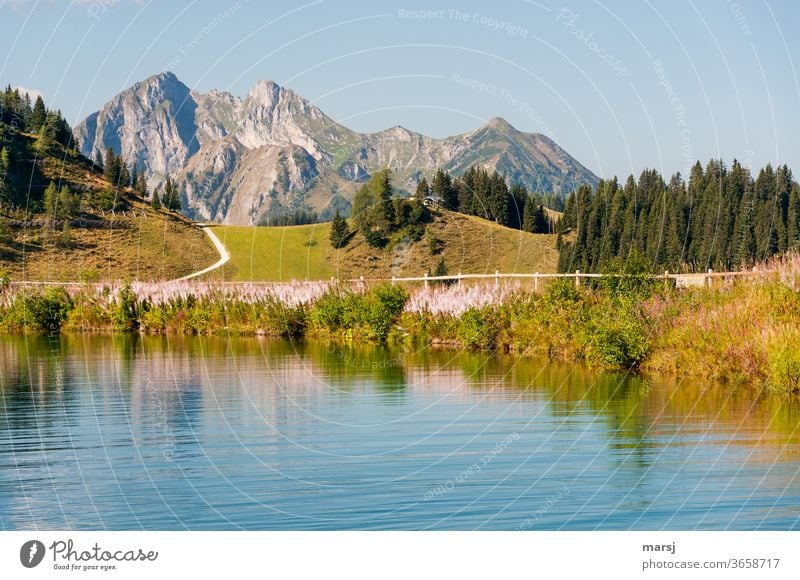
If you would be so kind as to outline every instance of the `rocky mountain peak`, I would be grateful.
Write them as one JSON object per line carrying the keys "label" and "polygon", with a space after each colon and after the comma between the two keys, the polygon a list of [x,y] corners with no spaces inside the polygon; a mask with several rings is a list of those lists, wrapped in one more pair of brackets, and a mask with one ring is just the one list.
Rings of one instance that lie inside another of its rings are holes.
{"label": "rocky mountain peak", "polygon": [[489,119],[483,128],[491,128],[504,133],[514,133],[518,132],[516,128],[511,125],[508,121],[501,117],[496,116]]}
{"label": "rocky mountain peak", "polygon": [[378,169],[392,168],[397,187],[412,192],[423,175],[429,178],[439,167],[457,175],[475,164],[498,172],[508,180],[521,182],[533,190],[565,194],[581,183],[595,184],[598,178],[543,135],[520,132],[499,116],[488,120],[483,126],[471,132],[442,139],[431,138],[398,125],[380,132],[360,134],[333,121],[311,102],[270,80],[258,81],[243,98],[224,91],[193,92],[171,72],[162,72],[144,80],[118,95],[76,127],[75,136],[82,153],[98,160],[108,146],[146,172],[151,189],[169,174],[185,187],[187,213],[200,218],[231,223],[257,223],[273,206],[287,208],[311,206],[321,211],[334,194],[350,198],[362,182]]}
{"label": "rocky mountain peak", "polygon": [[281,98],[283,90],[278,84],[270,80],[260,80],[249,90],[246,99],[256,102],[269,107],[274,106]]}

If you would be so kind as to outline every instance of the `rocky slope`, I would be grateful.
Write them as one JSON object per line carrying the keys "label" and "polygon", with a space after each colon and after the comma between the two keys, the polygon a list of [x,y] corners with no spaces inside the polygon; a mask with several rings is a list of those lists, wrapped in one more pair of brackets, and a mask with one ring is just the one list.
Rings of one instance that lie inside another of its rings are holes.
{"label": "rocky slope", "polygon": [[474,164],[498,171],[510,181],[519,181],[534,191],[552,191],[565,194],[581,183],[596,184],[596,177],[545,135],[519,132],[502,119],[496,118],[472,132],[438,140],[397,127],[376,133],[359,134],[335,122],[310,102],[271,81],[258,82],[243,99],[218,90],[203,94],[192,91],[171,73],[162,73],[139,83],[116,96],[99,111],[89,116],[74,129],[82,154],[97,159],[108,146],[146,170],[151,186],[159,184],[168,172],[186,187],[185,209],[192,217],[232,224],[254,224],[272,208],[325,207],[335,195],[350,198],[359,184],[377,170],[389,166],[394,172],[396,186],[412,192],[423,175],[429,177],[439,166],[457,175]]}

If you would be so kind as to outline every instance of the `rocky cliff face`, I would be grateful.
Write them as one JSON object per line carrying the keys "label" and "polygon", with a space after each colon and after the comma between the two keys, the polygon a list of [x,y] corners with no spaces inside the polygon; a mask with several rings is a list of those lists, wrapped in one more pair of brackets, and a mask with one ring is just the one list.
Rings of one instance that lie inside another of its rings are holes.
{"label": "rocky cliff face", "polygon": [[423,175],[430,176],[439,166],[457,175],[474,164],[498,171],[509,180],[521,182],[533,191],[552,191],[565,194],[582,183],[595,184],[597,178],[550,139],[542,135],[519,132],[502,119],[494,119],[474,132],[438,140],[397,127],[376,133],[360,134],[336,123],[310,102],[268,80],[257,83],[243,99],[218,90],[203,94],[191,91],[171,73],[161,73],[122,92],[74,128],[81,153],[98,160],[108,146],[145,170],[152,188],[160,183],[167,173],[186,185],[185,211],[196,218],[234,224],[255,224],[269,208],[324,207],[334,194],[349,197],[372,172],[385,167],[393,168],[396,186],[411,192]]}

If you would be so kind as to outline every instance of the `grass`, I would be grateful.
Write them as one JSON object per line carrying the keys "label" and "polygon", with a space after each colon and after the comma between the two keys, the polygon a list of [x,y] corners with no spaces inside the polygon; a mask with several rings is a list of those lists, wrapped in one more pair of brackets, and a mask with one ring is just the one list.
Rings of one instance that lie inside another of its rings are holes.
{"label": "grass", "polygon": [[408,288],[404,285],[314,282],[221,285],[210,283],[185,282],[33,288],[0,286],[0,332],[111,331],[188,334],[258,334],[291,338],[320,337],[349,342],[397,342],[412,347],[441,344],[469,349],[584,362],[597,369],[639,371],[654,377],[671,375],[707,379],[729,385],[789,394],[800,392],[800,256],[788,256],[765,266],[758,277],[719,282],[710,287],[679,290],[658,284],[601,284],[576,288],[572,281],[555,282],[538,293],[514,283],[461,284]]}
{"label": "grass", "polygon": [[[209,275],[209,279],[220,279],[243,281],[279,281],[342,278],[382,278],[420,276],[435,269],[440,259],[444,258],[448,273],[541,272],[555,272],[557,263],[556,236],[532,234],[512,229],[475,217],[449,212],[435,213],[433,221],[426,226],[426,235],[419,241],[395,237],[385,249],[370,248],[360,233],[355,233],[345,247],[337,250],[329,244],[329,223],[302,226],[268,227],[217,226],[215,231],[232,256],[230,262],[221,270]],[[432,254],[430,250],[429,235],[440,240],[440,252]]]}
{"label": "grass", "polygon": [[160,280],[177,278],[211,265],[219,259],[219,255],[204,232],[193,225],[191,221],[175,214],[155,211],[147,204],[133,200],[130,209],[123,214],[118,213],[107,226],[94,228],[73,226],[70,233],[71,241],[67,247],[60,241],[61,229],[42,225],[11,228],[14,240],[0,245],[0,269],[6,269],[13,280],[46,281],[109,281],[125,279]]}
{"label": "grass", "polygon": [[[129,189],[119,192],[119,199],[124,201],[125,211],[103,212],[98,202],[111,187],[102,174],[89,160],[56,144],[43,156],[34,152],[35,135],[20,133],[14,136],[27,157],[37,157],[37,163],[14,172],[14,187],[28,192],[28,206],[17,208],[3,208],[0,217],[0,272],[6,272],[13,281],[109,281],[125,279],[150,280],[174,279],[211,265],[219,259],[218,253],[206,235],[184,216],[164,211],[156,212],[144,201],[132,195]],[[70,221],[69,235],[65,238],[62,221],[50,222],[44,214],[34,210],[49,182],[68,188],[80,198],[80,208],[74,211]]]}

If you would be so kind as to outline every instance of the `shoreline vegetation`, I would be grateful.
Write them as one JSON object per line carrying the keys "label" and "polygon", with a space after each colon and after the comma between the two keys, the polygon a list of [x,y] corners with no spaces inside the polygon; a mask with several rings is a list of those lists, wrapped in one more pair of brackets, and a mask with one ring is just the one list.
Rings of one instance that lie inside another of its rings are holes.
{"label": "shoreline vegetation", "polygon": [[633,370],[646,374],[666,374],[710,379],[782,393],[800,393],[800,295],[795,289],[800,278],[800,254],[790,254],[762,266],[763,275],[704,287],[678,290],[650,277],[643,259],[633,256],[595,283],[576,286],[572,279],[552,282],[538,292],[519,282],[480,284],[431,284],[429,288],[328,281],[230,285],[190,282],[31,286],[10,285],[7,278],[0,278],[0,333],[112,332],[156,334],[253,335],[293,339],[310,338],[349,343],[386,343],[419,347],[440,345],[472,350],[585,362],[588,366],[603,370]]}

